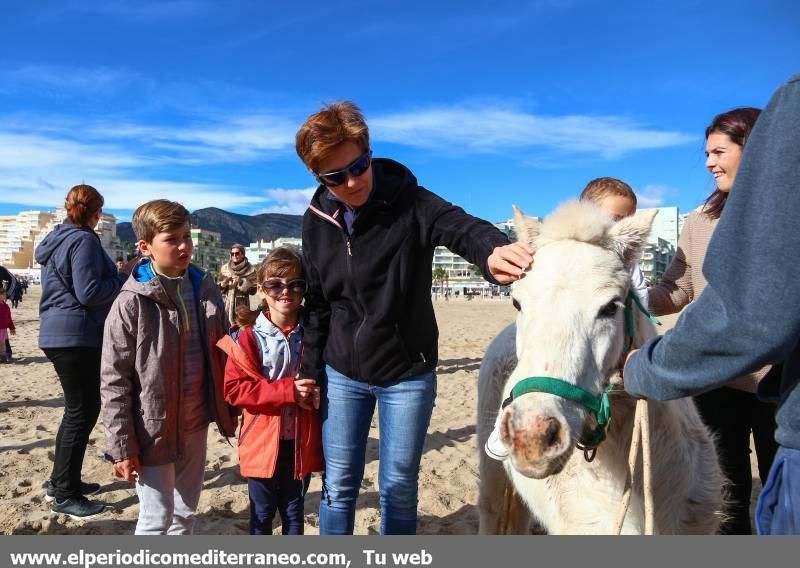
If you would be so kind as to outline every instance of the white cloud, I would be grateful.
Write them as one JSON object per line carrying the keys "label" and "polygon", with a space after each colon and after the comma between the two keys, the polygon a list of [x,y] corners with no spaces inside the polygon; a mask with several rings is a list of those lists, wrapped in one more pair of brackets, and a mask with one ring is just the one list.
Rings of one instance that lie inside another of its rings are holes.
{"label": "white cloud", "polygon": [[81,182],[92,184],[103,194],[108,209],[134,209],[140,204],[151,199],[166,197],[182,202],[190,209],[214,206],[231,209],[266,203],[267,199],[262,195],[254,195],[226,185],[181,181],[148,173],[152,167],[163,163],[162,158],[143,154],[112,144],[77,141],[37,134],[21,134],[0,131],[0,203],[12,203],[36,207],[54,208],[61,204],[69,187]]}
{"label": "white cloud", "polygon": [[657,184],[648,184],[642,190],[637,192],[637,201],[640,208],[660,207],[664,204],[665,198],[670,195],[676,195],[678,192],[669,186]]}
{"label": "white cloud", "polygon": [[145,76],[124,69],[99,66],[73,67],[45,64],[26,64],[0,73],[1,88],[7,92],[27,92],[37,95],[45,95],[61,98],[76,96],[86,97],[111,95],[127,91],[132,87],[140,88],[153,86],[153,82]]}
{"label": "white cloud", "polygon": [[316,186],[303,189],[289,189],[279,188],[267,189],[264,192],[272,203],[268,206],[257,210],[252,214],[271,213],[294,214],[303,214],[307,208],[313,195],[316,190]]}
{"label": "white cloud", "polygon": [[537,115],[496,107],[461,107],[455,106],[380,116],[371,120],[370,125],[374,139],[446,152],[495,152],[508,149],[523,149],[540,146],[564,152],[575,152],[600,155],[605,158],[615,158],[632,151],[673,146],[692,142],[695,137],[676,131],[663,131],[647,128],[625,117],[576,115],[556,116]]}
{"label": "white cloud", "polygon": [[[184,202],[191,209],[213,206],[292,214],[303,213],[315,189],[272,188],[257,192],[206,179],[197,181],[189,165],[247,164],[274,159],[293,159],[294,134],[301,120],[291,113],[265,112],[238,114],[232,112],[229,116],[209,115],[195,121],[176,115],[184,124],[166,125],[128,120],[95,119],[66,116],[36,116],[21,114],[0,116],[0,202],[52,208],[60,203],[69,187],[82,181],[96,185],[106,196],[108,209],[131,209],[148,199],[166,196]],[[509,151],[523,164],[547,154],[553,163],[596,156],[609,159],[634,151],[683,144],[694,138],[680,132],[651,129],[625,118],[577,115],[557,117],[523,113],[494,102],[481,105],[423,109],[416,112],[383,114],[370,120],[373,139],[446,153],[475,154]],[[663,203],[664,187],[655,185],[646,187],[639,199],[643,207]],[[109,72],[107,81],[98,70],[98,82],[112,82],[115,73]],[[33,67],[25,72],[35,76]]]}
{"label": "white cloud", "polygon": [[88,126],[86,134],[100,139],[123,140],[136,143],[157,155],[165,162],[188,164],[207,163],[240,163],[289,155],[294,143],[295,124],[286,118],[265,114],[252,114],[233,117],[223,121],[210,121],[206,124],[181,127],[166,127],[121,123],[98,122]]}
{"label": "white cloud", "polygon": [[23,171],[45,171],[53,169],[61,169],[77,171],[88,170],[93,172],[136,167],[147,164],[147,160],[131,152],[112,145],[79,142],[72,140],[56,138],[35,134],[22,134],[0,131],[0,171],[18,170]]}
{"label": "white cloud", "polygon": [[261,196],[247,194],[231,187],[220,185],[173,181],[169,180],[147,180],[131,178],[111,178],[89,177],[49,186],[39,185],[34,180],[24,179],[13,179],[0,182],[0,203],[10,203],[52,209],[62,204],[67,191],[74,184],[84,182],[96,187],[104,197],[106,208],[117,210],[132,210],[147,201],[159,198],[166,198],[180,202],[191,210],[207,207],[217,207],[228,210],[259,204],[265,201]]}

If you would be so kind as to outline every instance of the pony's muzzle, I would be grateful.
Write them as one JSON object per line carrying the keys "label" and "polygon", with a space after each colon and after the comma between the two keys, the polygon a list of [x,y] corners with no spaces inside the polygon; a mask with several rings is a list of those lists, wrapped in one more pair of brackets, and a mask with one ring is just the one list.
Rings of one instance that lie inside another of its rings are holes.
{"label": "pony's muzzle", "polygon": [[504,410],[500,425],[500,440],[509,448],[514,467],[522,474],[529,477],[540,478],[559,472],[564,464],[563,456],[568,449],[570,441],[567,428],[561,419],[555,416],[542,415],[532,409],[520,408],[520,405],[512,404]]}

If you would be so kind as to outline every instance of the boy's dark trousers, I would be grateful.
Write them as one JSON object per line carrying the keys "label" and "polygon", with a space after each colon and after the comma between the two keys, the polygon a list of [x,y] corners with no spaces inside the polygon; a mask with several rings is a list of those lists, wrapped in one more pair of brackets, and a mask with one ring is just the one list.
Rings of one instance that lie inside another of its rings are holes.
{"label": "boy's dark trousers", "polygon": [[250,535],[272,535],[272,524],[276,511],[280,512],[282,524],[282,535],[302,535],[304,531],[304,496],[310,481],[310,475],[301,480],[293,478],[294,444],[295,440],[281,440],[275,472],[272,478],[248,478],[248,487],[250,503]]}

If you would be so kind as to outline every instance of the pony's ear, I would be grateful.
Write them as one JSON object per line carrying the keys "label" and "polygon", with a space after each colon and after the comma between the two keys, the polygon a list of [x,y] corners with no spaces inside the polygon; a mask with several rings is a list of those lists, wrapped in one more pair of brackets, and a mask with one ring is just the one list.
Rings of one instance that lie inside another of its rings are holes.
{"label": "pony's ear", "polygon": [[658,210],[650,210],[623,219],[614,224],[609,230],[609,236],[613,239],[614,249],[623,261],[626,266],[630,266],[639,259],[642,249],[651,230],[652,224]]}
{"label": "pony's ear", "polygon": [[516,205],[512,205],[515,232],[517,236],[517,241],[526,243],[533,247],[534,242],[540,231],[540,221],[526,216]]}

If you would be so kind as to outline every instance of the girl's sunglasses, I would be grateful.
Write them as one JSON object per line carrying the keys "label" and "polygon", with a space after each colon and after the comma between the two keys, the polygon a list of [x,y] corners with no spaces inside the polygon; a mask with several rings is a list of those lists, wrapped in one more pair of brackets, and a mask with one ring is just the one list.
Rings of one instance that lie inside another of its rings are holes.
{"label": "girl's sunglasses", "polygon": [[307,282],[302,279],[298,279],[287,282],[284,282],[279,279],[269,279],[261,283],[261,288],[269,295],[273,297],[279,297],[283,291],[285,289],[293,293],[304,293],[307,289]]}
{"label": "girl's sunglasses", "polygon": [[318,182],[328,187],[334,187],[342,184],[347,181],[348,175],[352,177],[359,177],[369,168],[371,163],[372,151],[368,150],[346,167],[344,169],[332,172],[316,174],[314,175]]}

